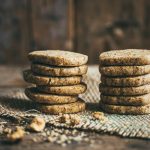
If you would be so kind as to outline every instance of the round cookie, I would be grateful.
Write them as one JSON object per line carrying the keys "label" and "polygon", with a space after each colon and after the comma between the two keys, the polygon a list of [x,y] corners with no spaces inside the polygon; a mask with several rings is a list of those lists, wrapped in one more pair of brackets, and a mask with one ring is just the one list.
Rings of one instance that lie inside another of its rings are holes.
{"label": "round cookie", "polygon": [[27,82],[39,85],[50,85],[54,86],[67,85],[71,85],[80,84],[82,79],[82,76],[78,76],[66,77],[49,77],[37,75],[33,74],[30,70],[26,70],[23,72],[24,80]]}
{"label": "round cookie", "polygon": [[143,85],[150,84],[150,74],[146,74],[146,75],[131,77],[111,77],[103,76],[102,74],[101,78],[101,82],[105,85],[110,86],[119,86],[123,87],[128,86],[134,86],[132,87],[136,86],[140,86]]}
{"label": "round cookie", "polygon": [[82,84],[75,85],[65,86],[37,86],[37,89],[42,92],[47,93],[61,95],[76,95],[81,94],[85,92],[87,88],[86,84],[82,83]]}
{"label": "round cookie", "polygon": [[88,60],[88,56],[78,53],[68,51],[58,50],[39,50],[41,51],[36,51],[29,53],[29,55],[28,56],[30,61],[32,62],[46,64],[54,66],[78,66],[86,64]]}
{"label": "round cookie", "polygon": [[113,65],[120,66],[131,66],[146,65],[150,65],[150,51],[148,50],[132,49],[128,49],[124,50],[114,50],[106,52],[104,52],[99,56],[100,64],[103,66],[115,66]]}
{"label": "round cookie", "polygon": [[148,94],[137,96],[112,96],[102,95],[101,93],[101,102],[103,102],[105,104],[116,105],[135,106],[142,106],[150,104],[150,95],[148,92]]}
{"label": "round cookie", "polygon": [[33,87],[31,88],[26,88],[25,91],[26,96],[32,100],[38,103],[53,104],[63,104],[75,102],[78,100],[78,97],[74,96],[61,96],[52,94],[48,94],[42,93],[37,90],[37,88]]}
{"label": "round cookie", "polygon": [[56,105],[39,105],[38,108],[41,112],[50,114],[54,114],[56,115],[62,113],[64,114],[77,113],[85,110],[86,106],[85,102],[83,100],[79,99],[76,101],[76,102],[68,104]]}
{"label": "round cookie", "polygon": [[117,96],[115,95],[126,96],[124,95],[129,96],[142,95],[150,93],[150,85],[145,85],[137,87],[111,87],[105,86],[101,84],[100,85],[100,92],[104,95],[108,95]]}
{"label": "round cookie", "polygon": [[49,66],[38,64],[31,64],[31,68],[32,72],[36,73],[40,75],[53,76],[73,76],[86,74],[88,67],[87,65],[84,65],[76,67],[63,67]]}
{"label": "round cookie", "polygon": [[123,114],[139,115],[149,114],[150,112],[150,103],[149,105],[141,106],[122,106],[110,105],[104,104],[101,102],[100,101],[100,106],[104,111],[108,113]]}
{"label": "round cookie", "polygon": [[145,65],[141,66],[104,66],[106,67],[101,66],[99,67],[99,71],[100,71],[102,75],[108,76],[112,77],[110,76],[118,76],[118,77],[122,76],[120,77],[125,76],[136,76],[148,74],[150,73],[150,65]]}

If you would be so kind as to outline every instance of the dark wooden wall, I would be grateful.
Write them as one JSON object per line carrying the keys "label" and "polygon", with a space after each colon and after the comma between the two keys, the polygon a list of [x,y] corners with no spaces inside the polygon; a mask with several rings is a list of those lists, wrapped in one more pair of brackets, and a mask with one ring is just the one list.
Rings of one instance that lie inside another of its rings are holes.
{"label": "dark wooden wall", "polygon": [[72,50],[89,55],[89,63],[98,63],[98,56],[100,52],[112,49],[139,48],[145,48],[150,49],[150,0],[78,0],[0,0],[0,64],[24,64],[28,61],[26,56],[28,52],[38,49],[61,49]]}

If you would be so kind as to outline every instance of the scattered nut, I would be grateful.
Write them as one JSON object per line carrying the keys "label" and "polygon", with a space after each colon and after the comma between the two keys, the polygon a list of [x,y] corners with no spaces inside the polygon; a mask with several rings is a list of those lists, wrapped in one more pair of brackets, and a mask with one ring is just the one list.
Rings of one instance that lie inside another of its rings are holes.
{"label": "scattered nut", "polygon": [[32,131],[39,132],[43,131],[43,130],[45,127],[45,120],[43,118],[39,117],[35,117],[35,119],[34,117],[31,123],[28,127],[28,129]]}
{"label": "scattered nut", "polygon": [[22,140],[24,136],[25,132],[21,127],[16,127],[16,131],[15,131],[12,133],[7,135],[8,140],[12,142],[14,142]]}
{"label": "scattered nut", "polygon": [[6,128],[2,131],[6,134],[9,134],[13,131],[9,128]]}
{"label": "scattered nut", "polygon": [[62,115],[59,119],[60,124],[61,123],[65,123],[73,126],[76,125],[78,125],[80,122],[80,117],[77,115],[71,115],[66,114]]}
{"label": "scattered nut", "polygon": [[108,120],[104,115],[104,113],[102,112],[93,112],[92,115],[95,119],[99,120],[104,122]]}

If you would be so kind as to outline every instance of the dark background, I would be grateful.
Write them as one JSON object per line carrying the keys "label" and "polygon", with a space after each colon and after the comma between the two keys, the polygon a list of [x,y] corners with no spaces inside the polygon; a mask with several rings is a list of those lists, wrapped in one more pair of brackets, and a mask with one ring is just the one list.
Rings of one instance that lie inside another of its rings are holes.
{"label": "dark background", "polygon": [[61,49],[70,50],[86,54],[89,56],[89,64],[98,63],[98,56],[100,52],[106,51],[112,49],[141,48],[150,49],[150,0],[0,0],[0,64],[25,64],[28,62],[27,57],[27,53],[33,50],[42,49]]}

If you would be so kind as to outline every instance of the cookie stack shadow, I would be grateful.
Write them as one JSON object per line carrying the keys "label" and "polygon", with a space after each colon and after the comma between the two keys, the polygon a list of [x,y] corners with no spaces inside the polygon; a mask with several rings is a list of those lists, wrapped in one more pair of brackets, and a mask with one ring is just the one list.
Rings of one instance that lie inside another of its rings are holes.
{"label": "cookie stack shadow", "polygon": [[37,109],[42,112],[51,114],[70,113],[75,113],[79,112],[84,111],[86,106],[84,100],[80,99],[78,95],[83,93],[87,90],[87,86],[86,84],[82,82],[82,76],[87,73],[88,66],[86,64],[88,60],[88,56],[81,54],[67,51],[55,50],[47,50],[43,51],[36,51],[29,53],[28,57],[31,62],[31,69],[29,70],[25,70],[23,73],[24,79],[26,82],[34,84],[32,87],[29,87],[25,89],[25,93],[28,98],[33,101],[37,104]]}
{"label": "cookie stack shadow", "polygon": [[104,111],[109,113],[124,114],[132,114],[136,115],[145,114],[149,114],[150,112],[150,51],[148,50],[130,49],[126,49],[128,50],[117,50],[105,52],[101,54],[99,58],[100,62],[99,71],[100,69],[101,77],[101,82],[99,86],[100,92],[101,93],[100,98],[101,98],[100,102],[100,106]]}

